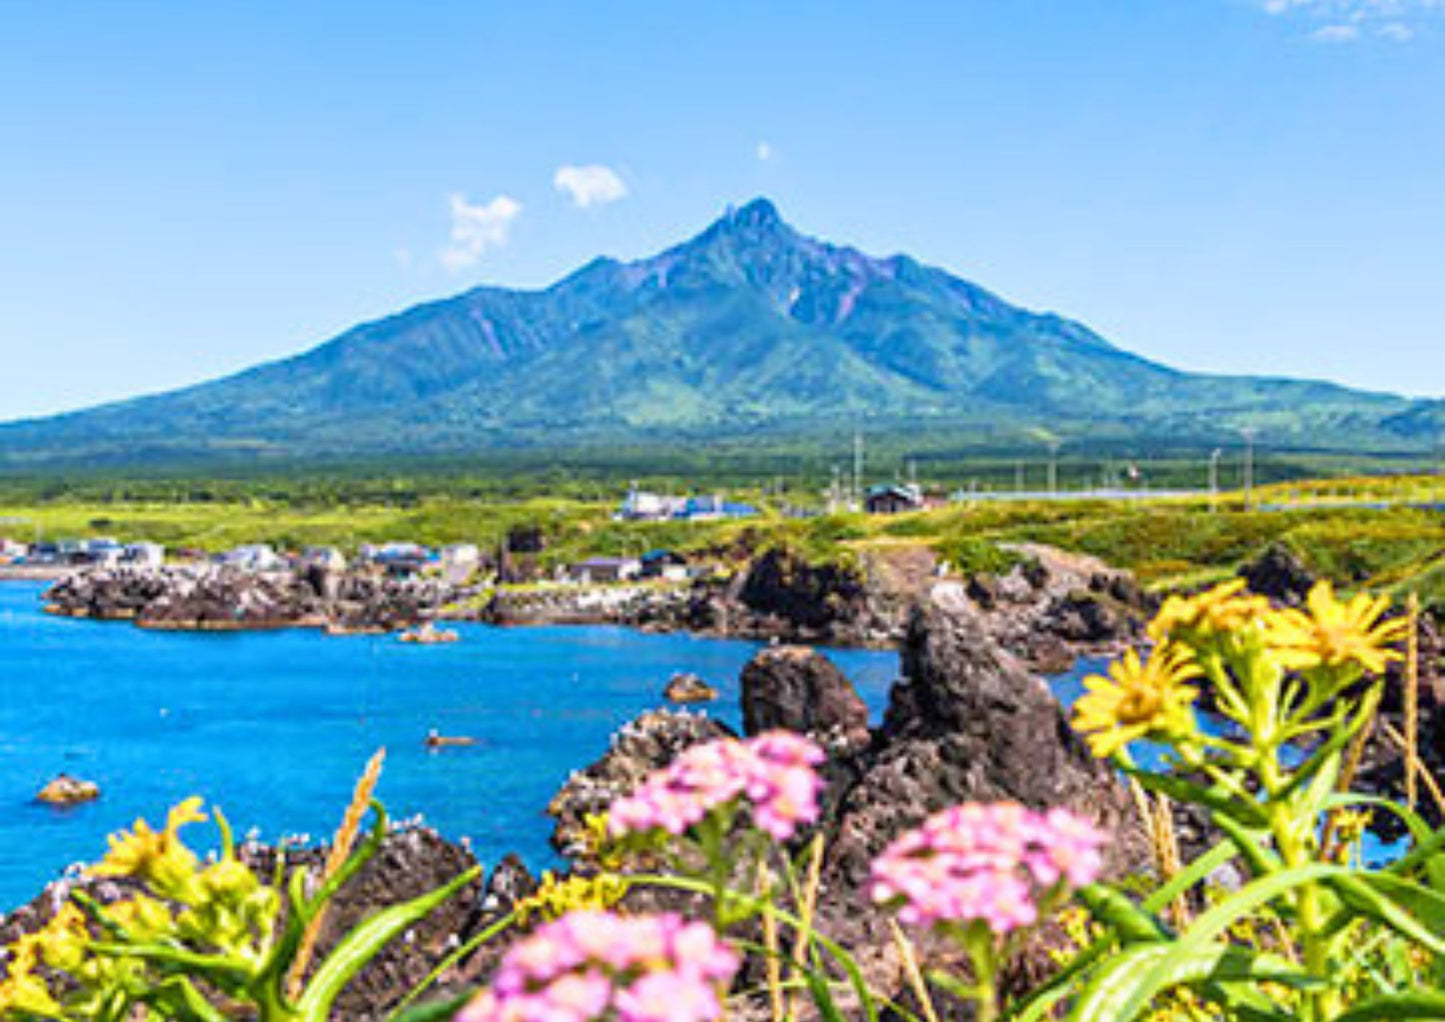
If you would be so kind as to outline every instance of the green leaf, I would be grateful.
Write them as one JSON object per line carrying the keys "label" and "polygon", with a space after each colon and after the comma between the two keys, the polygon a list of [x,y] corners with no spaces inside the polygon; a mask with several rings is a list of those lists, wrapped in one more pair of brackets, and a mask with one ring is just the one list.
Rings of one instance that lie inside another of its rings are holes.
{"label": "green leaf", "polygon": [[1278,957],[1219,943],[1197,946],[1162,944],[1138,946],[1127,949],[1110,960],[1089,983],[1069,1017],[1074,1022],[1133,1022],[1158,994],[1181,985],[1223,984],[1245,981],[1251,983],[1274,982],[1296,986],[1312,984],[1310,978],[1290,963]]}
{"label": "green leaf", "polygon": [[481,874],[481,866],[473,866],[460,876],[430,893],[378,912],[345,936],[312,977],[297,1005],[303,1022],[326,1022],[331,1012],[331,1004],[356,974],[399,934],[419,922]]}
{"label": "green leaf", "polygon": [[1246,828],[1230,818],[1217,814],[1212,821],[1224,831],[1249,867],[1253,877],[1261,877],[1279,872],[1283,867],[1282,861],[1267,845],[1269,838],[1268,834],[1261,830]]}
{"label": "green leaf", "polygon": [[1077,890],[1076,896],[1096,919],[1108,926],[1127,944],[1172,940],[1173,933],[1159,918],[1143,909],[1117,890],[1101,884],[1094,884]]}
{"label": "green leaf", "polygon": [[1172,879],[1141,902],[1141,907],[1148,912],[1160,912],[1177,898],[1205,880],[1212,873],[1235,857],[1239,851],[1231,839],[1220,842],[1203,855],[1197,858]]}
{"label": "green leaf", "polygon": [[810,994],[820,1016],[827,1022],[847,1022],[845,1017],[838,1008],[828,988],[827,982],[813,972],[809,971],[805,975]]}
{"label": "green leaf", "polygon": [[[1339,757],[1360,729],[1373,719],[1383,688],[1377,684],[1370,689],[1361,700],[1353,716],[1345,726],[1327,728],[1330,737],[1316,749],[1304,763],[1294,770],[1290,782],[1274,796],[1276,800],[1286,800],[1303,784],[1317,782],[1321,774],[1329,775],[1324,787],[1325,791],[1333,791],[1339,770]],[[1330,770],[1323,769],[1332,758],[1336,761]]]}
{"label": "green leaf", "polygon": [[1123,770],[1148,790],[1166,795],[1175,801],[1202,805],[1221,815],[1227,815],[1248,827],[1266,827],[1269,821],[1261,807],[1251,800],[1240,798],[1223,787],[1216,785],[1208,787],[1181,777],[1153,773],[1126,766]]}
{"label": "green leaf", "polygon": [[1445,1019],[1445,993],[1434,991],[1414,991],[1375,998],[1355,1006],[1337,1017],[1335,1022],[1373,1022],[1377,1020],[1413,1020]]}
{"label": "green leaf", "polygon": [[394,938],[429,914],[481,874],[481,866],[470,869],[431,893],[374,914],[345,936],[317,970],[297,1005],[303,1022],[326,1022],[332,1003],[347,983]]}
{"label": "green leaf", "polygon": [[[1156,949],[1137,948],[1158,951],[1157,958],[1136,961],[1126,975],[1115,976],[1113,983],[1128,995],[1119,1000],[1110,999],[1110,1003],[1119,1010],[1118,1022],[1135,1018],[1159,992],[1181,981],[1178,977],[1199,970],[1209,957],[1200,953],[1209,948],[1219,949],[1214,942],[1229,926],[1259,908],[1300,887],[1349,873],[1341,867],[1325,864],[1308,864],[1254,880],[1199,916],[1176,942]],[[1113,975],[1119,961],[1136,949],[1129,949],[1107,962],[1099,976]],[[1104,1017],[1097,1017],[1097,1022],[1104,1022]]]}
{"label": "green leaf", "polygon": [[392,1016],[397,1022],[449,1022],[475,996],[469,993],[456,997],[420,1005],[406,1010],[400,1014]]}
{"label": "green leaf", "polygon": [[1440,955],[1445,955],[1445,942],[1402,906],[1407,903],[1412,908],[1422,908],[1438,917],[1445,912],[1445,902],[1417,885],[1393,878],[1394,888],[1387,886],[1391,881],[1376,883],[1370,874],[1346,874],[1329,877],[1325,881],[1350,910],[1369,917]]}

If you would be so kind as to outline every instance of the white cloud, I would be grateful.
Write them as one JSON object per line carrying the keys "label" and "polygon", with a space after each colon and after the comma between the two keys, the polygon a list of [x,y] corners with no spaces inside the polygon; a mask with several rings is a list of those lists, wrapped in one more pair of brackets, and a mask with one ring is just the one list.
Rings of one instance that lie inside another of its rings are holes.
{"label": "white cloud", "polygon": [[484,205],[470,204],[462,193],[449,196],[451,219],[450,243],[440,254],[442,265],[450,272],[457,272],[472,266],[490,249],[503,246],[508,242],[512,224],[523,210],[521,204],[509,196],[499,195]]}
{"label": "white cloud", "polygon": [[556,190],[568,195],[576,207],[581,208],[609,204],[620,200],[627,196],[628,190],[625,183],[616,172],[604,165],[591,165],[581,166],[565,165],[558,168],[554,175],[553,183]]}
{"label": "white cloud", "polygon": [[758,143],[756,149],[756,153],[757,159],[764,162],[768,161],[773,157],[774,153],[773,146],[765,140]]}
{"label": "white cloud", "polygon": [[1367,32],[1375,37],[1403,43],[1414,37],[1427,20],[1445,14],[1445,0],[1254,0],[1258,7],[1270,15],[1281,17],[1293,17],[1314,23],[1308,34],[1314,40],[1325,42],[1349,42],[1363,38]]}

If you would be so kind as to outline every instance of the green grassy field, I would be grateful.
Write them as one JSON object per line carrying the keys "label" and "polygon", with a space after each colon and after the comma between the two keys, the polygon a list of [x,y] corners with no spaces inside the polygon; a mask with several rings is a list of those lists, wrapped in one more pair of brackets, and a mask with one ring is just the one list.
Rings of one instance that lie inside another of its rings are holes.
{"label": "green grassy field", "polygon": [[[981,501],[899,516],[825,515],[804,518],[784,516],[778,502],[757,491],[739,493],[766,508],[758,519],[695,523],[625,523],[611,520],[612,502],[572,499],[505,500],[412,494],[390,501],[373,492],[325,502],[225,494],[141,500],[62,497],[0,504],[0,534],[57,539],[100,535],[215,551],[254,541],[291,549],[327,544],[353,550],[362,543],[404,539],[433,545],[464,541],[495,548],[514,528],[539,528],[548,543],[542,561],[547,567],[593,555],[636,555],[658,547],[700,552],[724,562],[771,545],[785,544],[816,560],[853,558],[882,547],[927,545],[970,570],[991,570],[1006,564],[999,547],[1032,540],[1091,554],[1136,573],[1145,584],[1158,589],[1180,588],[1223,577],[1274,541],[1286,545],[1317,571],[1344,586],[1419,592],[1427,601],[1445,609],[1445,513],[1403,505],[1445,499],[1445,480],[1416,476],[1280,484],[1256,490],[1256,506],[1284,506],[1282,510],[1244,510],[1240,494],[1225,494],[1214,508],[1207,500],[1163,500],[1123,503],[1088,501],[1018,503]],[[1346,506],[1347,501],[1399,501],[1402,505],[1384,509]]]}

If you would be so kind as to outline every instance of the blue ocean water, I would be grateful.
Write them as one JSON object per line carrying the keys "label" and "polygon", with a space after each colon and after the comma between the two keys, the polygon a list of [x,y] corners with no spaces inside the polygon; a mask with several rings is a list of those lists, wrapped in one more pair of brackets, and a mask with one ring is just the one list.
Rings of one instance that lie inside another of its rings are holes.
{"label": "blue ocean water", "polygon": [[[107,835],[143,816],[156,823],[172,803],[196,793],[221,806],[239,833],[328,835],[337,824],[358,772],[378,746],[389,750],[379,795],[396,818],[420,814],[449,837],[468,837],[484,863],[516,850],[535,868],[553,862],[543,808],[568,774],[603,753],[613,730],[641,711],[663,705],[660,692],[674,670],[693,670],[722,692],[712,712],[736,727],[738,675],[758,644],[596,627],[509,629],[462,625],[463,641],[454,645],[411,647],[388,637],[329,638],[310,630],[224,635],[147,632],[130,626],[53,618],[40,612],[38,584],[0,583],[0,913],[28,900],[73,861],[99,858]],[[849,650],[830,653],[877,714],[897,673],[897,654]],[[99,782],[104,795],[98,802],[62,811],[34,803],[37,788],[61,771]],[[430,729],[477,737],[478,746],[429,753],[422,740]]]}

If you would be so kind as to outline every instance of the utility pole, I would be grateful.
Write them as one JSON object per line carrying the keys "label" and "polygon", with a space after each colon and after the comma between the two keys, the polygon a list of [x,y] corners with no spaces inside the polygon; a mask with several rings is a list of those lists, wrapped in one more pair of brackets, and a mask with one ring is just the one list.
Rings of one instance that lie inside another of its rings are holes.
{"label": "utility pole", "polygon": [[862,510],[864,505],[863,485],[864,469],[864,441],[861,433],[855,433],[854,440],[854,498],[855,510]]}
{"label": "utility pole", "polygon": [[1224,452],[1221,448],[1217,448],[1210,454],[1209,467],[1209,487],[1211,511],[1217,511],[1218,507],[1219,477],[1219,464]]}
{"label": "utility pole", "polygon": [[1245,442],[1245,446],[1243,470],[1243,484],[1245,492],[1245,510],[1253,510],[1254,462],[1254,444],[1257,433],[1256,429],[1252,427],[1246,427],[1240,430]]}
{"label": "utility pole", "polygon": [[1019,494],[1023,494],[1025,487],[1025,468],[1023,460],[1019,460],[1016,464],[1015,483],[1015,492]]}
{"label": "utility pole", "polygon": [[1051,495],[1057,495],[1058,489],[1058,455],[1061,444],[1059,440],[1049,440],[1048,445],[1049,452],[1048,473],[1048,490]]}

